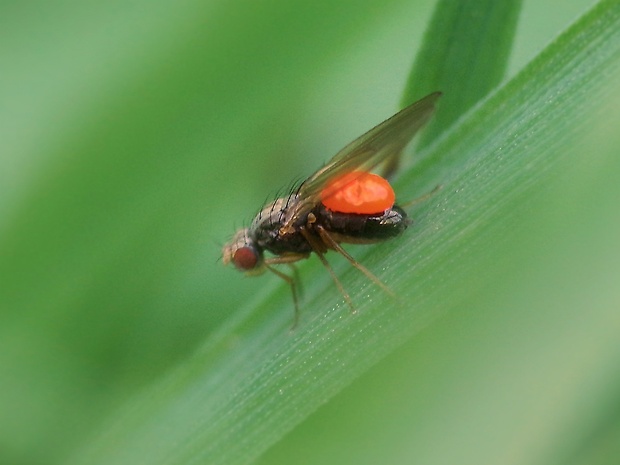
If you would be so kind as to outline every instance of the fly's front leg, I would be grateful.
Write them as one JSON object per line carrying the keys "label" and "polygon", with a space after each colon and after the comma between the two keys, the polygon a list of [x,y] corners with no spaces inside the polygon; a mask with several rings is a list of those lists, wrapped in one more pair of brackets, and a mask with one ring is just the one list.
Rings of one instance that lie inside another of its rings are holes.
{"label": "fly's front leg", "polygon": [[[296,268],[294,266],[294,262],[307,258],[308,258],[309,254],[289,254],[285,255],[267,258],[264,261],[266,268],[282,279],[287,282],[291,289],[294,305],[294,321],[291,329],[294,329],[298,323],[300,314],[297,288],[298,286],[298,276]],[[284,273],[272,265],[287,264],[293,268],[293,276],[290,276]]]}

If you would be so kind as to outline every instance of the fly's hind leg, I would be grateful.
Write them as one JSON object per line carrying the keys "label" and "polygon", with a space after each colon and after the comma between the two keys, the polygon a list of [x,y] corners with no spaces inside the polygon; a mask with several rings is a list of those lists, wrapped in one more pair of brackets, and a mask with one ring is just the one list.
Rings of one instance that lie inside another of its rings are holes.
{"label": "fly's hind leg", "polygon": [[431,191],[407,202],[403,204],[398,204],[403,208],[408,208],[417,205],[426,201],[430,198],[436,193],[444,187],[440,184],[436,185]]}
{"label": "fly's hind leg", "polygon": [[396,297],[393,291],[369,270],[351,256],[323,227],[316,225],[315,227],[324,243],[330,248],[341,254],[343,256],[356,268],[360,271],[368,278],[388,294],[393,297]]}
{"label": "fly's hind leg", "polygon": [[[298,291],[299,283],[300,285],[299,276],[296,267],[294,266],[294,262],[307,258],[309,254],[292,254],[267,258],[264,262],[267,269],[288,283],[292,294],[294,305],[294,321],[291,329],[295,329],[299,321],[300,313],[299,306]],[[273,265],[277,265],[279,264],[288,264],[293,270],[293,275],[290,276],[274,267]]]}
{"label": "fly's hind leg", "polygon": [[343,297],[349,306],[352,313],[356,312],[350,296],[342,284],[324,255],[326,251],[325,245],[319,240],[305,229],[301,229],[301,233],[308,242],[322,263],[328,271]]}

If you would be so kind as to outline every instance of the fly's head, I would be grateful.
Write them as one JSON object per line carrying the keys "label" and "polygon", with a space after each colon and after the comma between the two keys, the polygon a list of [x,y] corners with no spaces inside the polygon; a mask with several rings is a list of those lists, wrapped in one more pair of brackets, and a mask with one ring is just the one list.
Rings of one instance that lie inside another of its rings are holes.
{"label": "fly's head", "polygon": [[237,231],[231,240],[225,244],[222,250],[222,260],[225,265],[231,263],[239,270],[251,275],[259,274],[265,271],[263,252],[257,245],[250,235],[248,227]]}

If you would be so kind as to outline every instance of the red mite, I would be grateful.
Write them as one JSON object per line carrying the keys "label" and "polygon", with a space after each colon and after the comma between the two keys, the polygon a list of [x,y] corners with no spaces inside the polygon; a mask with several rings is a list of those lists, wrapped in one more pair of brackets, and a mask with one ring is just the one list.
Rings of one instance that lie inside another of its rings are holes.
{"label": "red mite", "polygon": [[[344,250],[340,243],[368,244],[390,239],[402,233],[411,223],[405,211],[395,204],[395,194],[387,180],[369,171],[388,158],[399,154],[418,131],[431,117],[441,93],[435,92],[405,108],[343,148],[327,164],[312,175],[288,196],[277,199],[263,208],[248,228],[240,229],[224,247],[222,252],[224,264],[233,263],[237,269],[252,275],[259,274],[268,269],[287,282],[291,287],[295,309],[295,325],[299,317],[299,307],[295,279],[273,266],[292,263],[308,258],[313,251],[328,270],[347,303],[353,309],[352,301],[324,256],[329,249],[341,254],[354,266],[388,293],[393,294],[380,280]],[[270,252],[273,256],[265,257],[264,251]]]}

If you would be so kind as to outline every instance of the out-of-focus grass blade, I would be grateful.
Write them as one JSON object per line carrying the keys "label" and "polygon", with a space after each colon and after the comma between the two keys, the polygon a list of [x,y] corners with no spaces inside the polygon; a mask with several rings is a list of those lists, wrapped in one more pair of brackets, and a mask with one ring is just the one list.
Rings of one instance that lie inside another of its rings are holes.
{"label": "out-of-focus grass blade", "polygon": [[421,137],[418,148],[422,148],[431,142],[458,118],[500,83],[506,70],[515,33],[519,11],[521,10],[521,0],[507,0],[503,1],[483,0],[474,2],[463,0],[440,0],[436,7],[429,27],[426,31],[422,47],[417,56],[406,86],[402,102],[404,106],[433,91],[443,91],[443,95],[436,116],[426,129]]}

